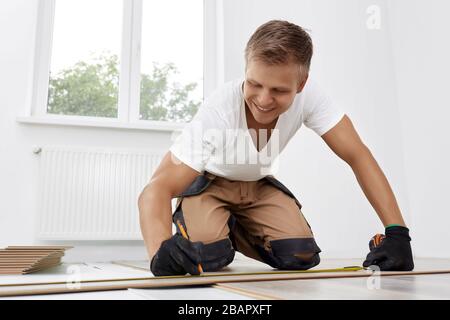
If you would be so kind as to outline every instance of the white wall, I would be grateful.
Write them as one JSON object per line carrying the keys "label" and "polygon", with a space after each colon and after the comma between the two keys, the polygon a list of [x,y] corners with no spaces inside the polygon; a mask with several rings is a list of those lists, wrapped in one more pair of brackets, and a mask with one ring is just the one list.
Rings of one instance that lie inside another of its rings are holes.
{"label": "white wall", "polygon": [[[443,1],[414,1],[415,7],[402,0],[388,6],[388,1],[337,0],[305,1],[281,0],[275,2],[268,0],[225,0],[224,5],[224,49],[225,81],[243,75],[243,52],[246,41],[257,26],[271,18],[286,19],[312,29],[315,50],[312,72],[334,99],[350,116],[365,142],[372,151],[391,183],[408,224],[412,230],[414,249],[416,256],[436,256],[449,257],[447,226],[449,222],[444,201],[448,187],[448,130],[445,125],[448,101],[445,96],[446,76],[449,72],[447,31],[450,25],[443,19],[450,6]],[[36,214],[36,183],[38,159],[31,151],[34,145],[55,144],[167,149],[170,142],[170,134],[153,131],[42,126],[18,124],[15,119],[19,110],[25,106],[29,83],[31,40],[35,16],[35,3],[28,0],[0,1],[0,246],[38,242],[34,238],[34,222]],[[363,257],[367,251],[367,242],[372,234],[383,231],[381,223],[365,198],[348,166],[331,153],[321,139],[308,129],[302,128],[283,154],[279,176],[298,196],[304,207],[305,214],[313,228],[324,257]],[[75,242],[76,248],[67,255],[74,260],[91,260],[141,258],[146,256],[141,241],[116,242]],[[366,8],[374,4],[379,5],[382,15],[381,30],[367,30],[366,25]],[[417,44],[416,33],[423,40],[431,36],[433,45],[430,49]],[[427,121],[421,122],[422,116],[427,110]]]}
{"label": "white wall", "polygon": [[410,212],[413,218],[416,254],[427,257],[450,257],[450,218],[447,199],[450,188],[450,140],[449,118],[450,114],[449,81],[450,71],[450,22],[449,18],[450,2],[443,0],[426,1],[422,0],[397,0],[389,2],[392,10],[395,14],[391,15],[392,37],[398,104],[401,117],[406,178],[408,189]]}

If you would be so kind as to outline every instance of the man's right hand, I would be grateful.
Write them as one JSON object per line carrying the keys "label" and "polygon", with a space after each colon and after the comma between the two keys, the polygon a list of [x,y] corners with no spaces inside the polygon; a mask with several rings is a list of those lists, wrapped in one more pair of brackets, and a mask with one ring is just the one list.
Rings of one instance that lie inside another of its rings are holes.
{"label": "man's right hand", "polygon": [[192,275],[199,275],[198,265],[201,259],[200,250],[202,246],[202,242],[192,242],[182,237],[181,235],[175,234],[174,236],[162,242],[161,246],[153,257],[150,266],[151,272],[156,276],[181,275],[188,273]]}

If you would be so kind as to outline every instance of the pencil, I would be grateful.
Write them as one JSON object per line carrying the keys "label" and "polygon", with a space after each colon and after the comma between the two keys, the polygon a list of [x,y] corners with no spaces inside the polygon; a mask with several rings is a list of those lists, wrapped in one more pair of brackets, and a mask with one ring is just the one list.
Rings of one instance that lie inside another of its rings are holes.
{"label": "pencil", "polygon": [[[188,240],[189,240],[189,238],[184,228],[180,222],[181,221],[177,220],[177,224],[183,237]],[[198,270],[201,274],[203,271],[203,270],[201,265],[199,262],[198,266]]]}

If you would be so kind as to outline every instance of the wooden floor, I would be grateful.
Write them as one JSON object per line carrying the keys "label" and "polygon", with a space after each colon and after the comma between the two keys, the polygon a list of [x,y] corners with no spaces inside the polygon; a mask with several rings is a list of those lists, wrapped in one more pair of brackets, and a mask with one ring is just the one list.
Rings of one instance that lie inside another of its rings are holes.
{"label": "wooden floor", "polygon": [[[149,300],[168,299],[178,299],[203,300],[212,299],[235,300],[268,299],[349,299],[353,300],[368,299],[383,299],[387,300],[408,299],[450,299],[450,274],[435,274],[431,275],[414,275],[350,278],[324,279],[310,279],[271,281],[228,283],[210,286],[156,289],[134,289],[110,291],[24,296],[6,297],[1,299],[145,299]],[[441,269],[445,266],[450,271],[450,259],[416,259],[416,264],[433,268]],[[113,274],[148,275],[148,271],[138,270],[123,266],[114,266],[107,270],[109,276]],[[358,260],[323,260],[320,267],[345,266],[359,264],[363,261]],[[234,264],[240,267],[259,267],[264,265],[237,254]],[[19,278],[22,282],[23,276],[0,276],[0,283],[15,283]],[[107,264],[92,265],[98,269],[103,268]],[[32,275],[36,280],[46,275]]]}
{"label": "wooden floor", "polygon": [[233,288],[237,288],[246,290],[250,289],[262,295],[268,295],[276,297],[280,299],[297,299],[301,300],[320,299],[330,300],[337,299],[352,300],[371,299],[392,300],[437,299],[450,299],[450,274],[439,274],[435,275],[395,276],[383,277],[379,277],[378,283],[369,278],[316,279],[306,280],[273,281],[263,282],[233,283]]}

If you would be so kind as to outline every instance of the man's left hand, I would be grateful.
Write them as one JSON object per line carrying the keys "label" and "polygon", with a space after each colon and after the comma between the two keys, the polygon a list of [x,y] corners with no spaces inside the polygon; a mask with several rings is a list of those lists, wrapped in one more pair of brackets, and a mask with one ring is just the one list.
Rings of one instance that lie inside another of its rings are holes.
{"label": "man's left hand", "polygon": [[377,238],[382,240],[376,243],[373,238],[369,244],[370,250],[371,250],[363,264],[364,267],[368,267],[372,265],[377,265],[380,269],[380,271],[410,271],[414,269],[414,265],[410,243],[411,239],[409,235],[409,229],[401,226],[392,226],[385,229],[385,237]]}

